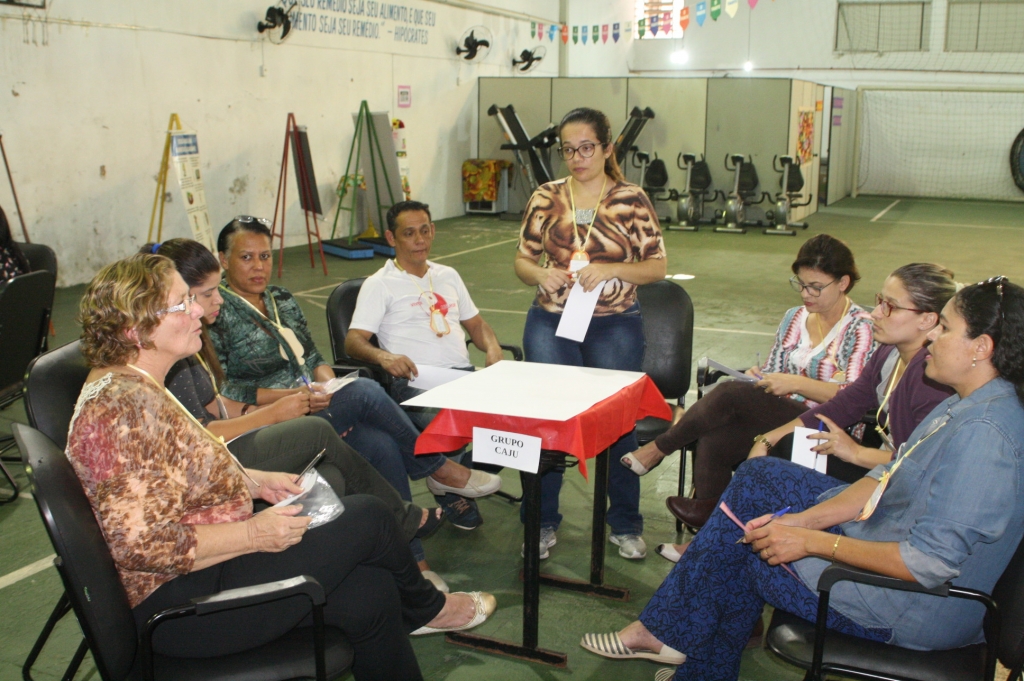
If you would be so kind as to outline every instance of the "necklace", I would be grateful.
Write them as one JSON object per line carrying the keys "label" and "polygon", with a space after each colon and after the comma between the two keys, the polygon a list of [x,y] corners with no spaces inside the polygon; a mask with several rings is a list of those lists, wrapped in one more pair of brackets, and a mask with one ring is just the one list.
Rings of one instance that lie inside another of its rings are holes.
{"label": "necklace", "polygon": [[150,381],[168,397],[215,445],[220,447],[224,452],[228,454],[241,471],[245,477],[257,487],[262,486],[250,476],[243,465],[227,448],[222,438],[217,436],[212,433],[186,409],[168,389],[157,381],[153,376],[143,369],[129,362],[126,366],[140,374]]}
{"label": "necklace", "polygon": [[596,220],[597,212],[604,194],[607,183],[607,176],[606,173],[603,177],[602,186],[589,223],[587,227],[586,237],[581,242],[579,230],[579,226],[577,222],[577,211],[574,197],[573,186],[573,180],[571,176],[568,179],[568,183],[572,212],[573,232],[575,249],[571,256],[571,260],[580,260],[589,261],[589,256],[585,249],[589,241],[593,226]]}
{"label": "necklace", "polygon": [[416,277],[404,269],[395,258],[393,262],[396,268],[406,274],[412,281],[420,293],[421,298],[426,297],[429,307],[430,328],[439,339],[452,332],[444,313],[439,306],[437,297],[434,293],[432,281],[432,274],[428,265],[427,273],[429,292],[422,289]]}
{"label": "necklace", "polygon": [[[821,322],[821,313],[815,313],[815,318],[820,338],[819,344],[825,341],[825,334]],[[838,366],[836,362],[836,354],[839,348],[831,347],[834,345],[830,343],[825,359],[831,359],[833,364]],[[843,312],[839,319],[829,330],[830,333],[842,320],[846,315],[851,305],[851,300],[847,297]]]}

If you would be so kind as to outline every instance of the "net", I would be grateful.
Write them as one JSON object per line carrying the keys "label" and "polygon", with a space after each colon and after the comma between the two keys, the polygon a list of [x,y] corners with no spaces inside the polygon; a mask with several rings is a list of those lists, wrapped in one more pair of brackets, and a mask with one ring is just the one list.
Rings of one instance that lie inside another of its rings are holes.
{"label": "net", "polygon": [[990,91],[940,91],[863,89],[859,114],[860,135],[858,193],[922,197],[1024,201],[1024,193],[1014,183],[1009,160],[1014,140],[1024,127],[1024,92]]}

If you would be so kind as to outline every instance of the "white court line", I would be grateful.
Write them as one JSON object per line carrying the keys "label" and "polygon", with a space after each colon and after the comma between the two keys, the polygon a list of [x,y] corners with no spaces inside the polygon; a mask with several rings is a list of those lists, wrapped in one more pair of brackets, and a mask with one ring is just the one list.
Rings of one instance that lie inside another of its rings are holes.
{"label": "white court line", "polygon": [[885,224],[898,225],[907,225],[933,227],[964,228],[969,228],[995,230],[1011,230],[1020,231],[1020,227],[1015,227],[1007,225],[987,225],[956,223],[941,223],[914,221],[894,220],[896,221],[884,221]]}
{"label": "white court line", "polygon": [[497,309],[481,308],[477,308],[482,312],[488,312],[509,314],[526,315],[528,311],[524,310],[505,310]]}
{"label": "white court line", "polygon": [[0,589],[7,587],[44,570],[52,566],[56,554],[52,554],[46,557],[1,577],[0,578]]}
{"label": "white court line", "polygon": [[869,222],[875,222],[879,220],[883,216],[899,203],[902,200],[896,200],[872,218]]}

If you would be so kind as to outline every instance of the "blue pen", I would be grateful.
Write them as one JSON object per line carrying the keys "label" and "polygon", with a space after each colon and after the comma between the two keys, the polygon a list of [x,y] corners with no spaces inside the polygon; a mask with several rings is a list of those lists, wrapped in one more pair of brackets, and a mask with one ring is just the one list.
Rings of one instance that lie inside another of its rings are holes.
{"label": "blue pen", "polygon": [[[786,514],[791,510],[791,506],[787,506],[773,513],[768,521],[762,527],[766,526],[776,519],[781,517]],[[742,536],[736,543],[740,543],[744,540]]]}

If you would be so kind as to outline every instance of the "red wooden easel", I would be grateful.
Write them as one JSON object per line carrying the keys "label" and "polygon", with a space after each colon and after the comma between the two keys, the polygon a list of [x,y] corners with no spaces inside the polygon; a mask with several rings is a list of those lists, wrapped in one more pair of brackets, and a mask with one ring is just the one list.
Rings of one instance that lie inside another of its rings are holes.
{"label": "red wooden easel", "polygon": [[[293,113],[289,113],[287,120],[284,147],[272,228],[271,244],[278,236],[280,240],[278,277],[283,276],[283,260],[285,217],[287,206],[286,197],[289,151],[291,144],[296,149],[301,149],[299,142],[299,130]],[[312,199],[313,189],[310,180],[302,163],[296,163],[296,174],[300,197],[300,204],[304,212],[311,265],[315,269],[313,238],[316,239],[324,274],[328,275],[316,214],[311,208],[314,203]],[[280,232],[278,232],[278,214],[280,208]]]}

